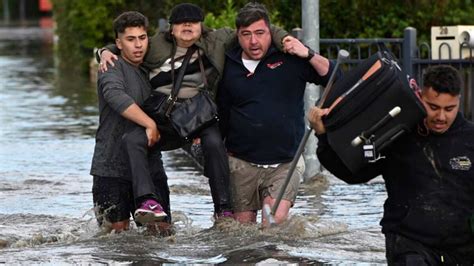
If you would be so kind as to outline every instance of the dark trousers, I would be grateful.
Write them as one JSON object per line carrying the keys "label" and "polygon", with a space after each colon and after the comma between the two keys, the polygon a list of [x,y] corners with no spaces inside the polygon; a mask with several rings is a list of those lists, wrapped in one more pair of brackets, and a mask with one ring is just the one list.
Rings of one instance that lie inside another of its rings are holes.
{"label": "dark trousers", "polygon": [[171,223],[171,217],[169,191],[166,172],[165,171],[163,165],[161,152],[157,145],[150,149],[146,146],[148,142],[145,131],[141,126],[134,126],[122,136],[123,145],[130,167],[130,173],[132,180],[133,193],[135,201],[135,205],[138,206],[144,198],[153,198],[159,202],[168,216],[166,220]]}
{"label": "dark trousers", "polygon": [[200,133],[201,143],[204,159],[204,175],[209,178],[209,182],[211,194],[213,200],[215,213],[218,213],[224,210],[232,210],[230,198],[229,162],[225,147],[217,124],[215,124],[205,129]]}
{"label": "dark trousers", "polygon": [[443,248],[429,247],[419,242],[394,233],[385,233],[386,241],[386,256],[388,265],[411,265],[415,266],[430,265],[474,265],[474,243],[467,244],[462,246]]}
{"label": "dark trousers", "polygon": [[[156,172],[163,171],[163,176],[167,176],[162,169],[150,169],[150,161],[154,161],[152,154],[161,154],[161,150],[169,150],[169,147],[178,148],[185,144],[177,135],[170,131],[160,130],[161,138],[159,142],[150,150],[147,146],[147,138],[144,128],[139,126],[134,126],[123,135],[124,146],[128,157],[133,183],[135,199],[139,199],[153,194],[169,215],[169,191],[167,183],[167,179],[159,178],[160,174]],[[228,158],[225,149],[217,124],[215,124],[203,130],[200,134],[201,142],[204,158],[204,175],[209,178],[209,183],[214,205],[215,211],[230,210],[229,173]],[[156,188],[160,191],[160,195],[154,195],[156,183],[163,188]],[[155,178],[158,182],[154,182]]]}

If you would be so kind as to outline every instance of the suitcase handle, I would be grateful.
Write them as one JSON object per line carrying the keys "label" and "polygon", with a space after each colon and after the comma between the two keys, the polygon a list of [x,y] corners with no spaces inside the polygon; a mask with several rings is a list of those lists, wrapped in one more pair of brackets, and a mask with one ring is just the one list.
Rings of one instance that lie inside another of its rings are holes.
{"label": "suitcase handle", "polygon": [[351,146],[356,147],[364,142],[367,142],[371,137],[375,131],[376,131],[386,124],[392,119],[401,113],[401,109],[398,105],[391,110],[389,111],[387,115],[386,115],[371,127],[368,130],[364,131],[358,136],[351,141]]}

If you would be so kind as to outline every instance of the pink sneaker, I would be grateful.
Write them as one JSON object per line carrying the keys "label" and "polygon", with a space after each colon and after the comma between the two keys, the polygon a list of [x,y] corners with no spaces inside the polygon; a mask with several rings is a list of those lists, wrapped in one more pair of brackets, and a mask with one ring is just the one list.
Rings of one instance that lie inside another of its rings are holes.
{"label": "pink sneaker", "polygon": [[164,220],[167,216],[167,215],[164,211],[161,205],[154,200],[153,199],[149,199],[142,202],[142,203],[138,209],[134,212],[134,217],[135,221],[140,223],[141,224],[146,224],[152,222],[160,221]]}
{"label": "pink sneaker", "polygon": [[215,221],[216,220],[224,218],[229,218],[234,219],[234,216],[232,211],[225,210],[227,211],[218,212],[220,213],[214,214]]}

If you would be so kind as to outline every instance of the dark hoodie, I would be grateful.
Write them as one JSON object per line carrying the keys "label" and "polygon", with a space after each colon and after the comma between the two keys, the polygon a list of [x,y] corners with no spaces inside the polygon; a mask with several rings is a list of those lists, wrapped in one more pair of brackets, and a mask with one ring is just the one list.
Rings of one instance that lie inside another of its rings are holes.
{"label": "dark hoodie", "polygon": [[399,234],[429,246],[443,248],[474,243],[474,236],[470,224],[470,218],[474,213],[474,124],[468,121],[459,113],[450,129],[442,134],[433,134],[421,135],[417,133],[412,133],[397,140],[385,154],[386,158],[351,176],[349,171],[328,144],[326,135],[319,136],[319,143],[317,154],[323,166],[339,178],[349,183],[363,183],[381,174],[384,178],[388,197],[384,205],[384,215],[381,221],[382,232]]}

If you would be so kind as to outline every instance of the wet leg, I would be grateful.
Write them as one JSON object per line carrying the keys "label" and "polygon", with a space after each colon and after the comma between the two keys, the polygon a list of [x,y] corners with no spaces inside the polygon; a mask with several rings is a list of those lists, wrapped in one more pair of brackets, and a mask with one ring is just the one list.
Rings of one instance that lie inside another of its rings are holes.
{"label": "wet leg", "polygon": [[244,211],[240,212],[234,212],[234,219],[243,224],[250,223],[256,223],[257,213],[256,211]]}
{"label": "wet leg", "polygon": [[129,220],[122,220],[124,221],[115,222],[111,224],[111,229],[115,231],[115,233],[120,233],[120,232],[129,230]]}
{"label": "wet leg", "polygon": [[[289,212],[290,209],[292,205],[291,201],[285,200],[283,198],[280,202],[275,214],[274,213],[274,217],[276,224],[280,224],[287,220]],[[272,208],[276,200],[270,196],[266,196],[263,201],[263,205],[267,204]],[[268,227],[269,225],[266,217],[262,213],[262,223],[264,227]]]}

